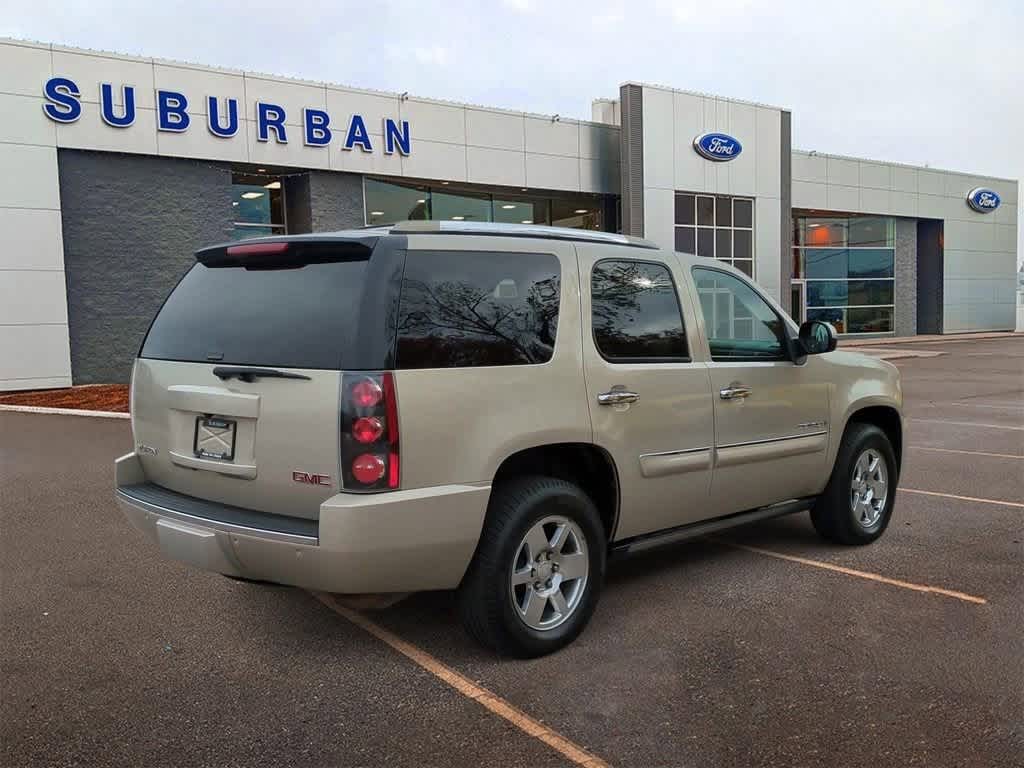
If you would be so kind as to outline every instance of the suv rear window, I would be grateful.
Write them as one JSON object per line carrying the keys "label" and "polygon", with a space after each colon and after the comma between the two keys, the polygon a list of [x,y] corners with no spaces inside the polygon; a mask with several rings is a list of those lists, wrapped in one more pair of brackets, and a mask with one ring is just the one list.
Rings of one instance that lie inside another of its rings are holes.
{"label": "suv rear window", "polygon": [[413,251],[408,254],[399,305],[397,350],[397,367],[401,369],[536,364],[549,361],[554,349],[560,299],[560,264],[553,254],[458,251]]}
{"label": "suv rear window", "polygon": [[171,293],[152,325],[140,353],[140,357],[177,361],[319,369],[340,369],[352,348],[368,263],[368,251],[359,257],[342,256],[340,260],[278,267],[210,266],[197,262]]}

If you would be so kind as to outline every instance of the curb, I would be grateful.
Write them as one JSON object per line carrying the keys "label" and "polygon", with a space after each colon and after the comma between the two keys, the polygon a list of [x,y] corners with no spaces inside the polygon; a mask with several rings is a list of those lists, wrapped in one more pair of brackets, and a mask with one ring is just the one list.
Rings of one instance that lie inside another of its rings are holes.
{"label": "curb", "polygon": [[131,414],[121,412],[99,411],[46,407],[0,404],[0,412],[12,412],[42,414],[78,416],[106,418],[129,419]]}

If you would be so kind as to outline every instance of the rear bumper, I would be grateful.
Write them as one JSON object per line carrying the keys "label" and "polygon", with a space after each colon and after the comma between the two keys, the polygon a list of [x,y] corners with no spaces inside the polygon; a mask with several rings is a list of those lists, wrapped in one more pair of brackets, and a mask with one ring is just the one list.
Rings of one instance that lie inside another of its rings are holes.
{"label": "rear bumper", "polygon": [[474,553],[482,526],[490,492],[490,485],[450,485],[377,494],[338,494],[321,504],[319,524],[274,530],[262,526],[258,519],[239,515],[237,510],[183,497],[184,501],[137,491],[146,481],[136,454],[127,454],[116,461],[116,499],[129,521],[159,546],[166,556],[205,570],[330,592],[353,593],[405,592],[457,587]]}

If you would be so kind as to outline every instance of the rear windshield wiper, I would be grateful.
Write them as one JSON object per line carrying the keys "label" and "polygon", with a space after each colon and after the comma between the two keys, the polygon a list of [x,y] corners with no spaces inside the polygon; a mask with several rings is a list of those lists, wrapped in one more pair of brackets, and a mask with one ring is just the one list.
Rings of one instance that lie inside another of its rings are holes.
{"label": "rear windshield wiper", "polygon": [[213,369],[212,373],[222,380],[228,380],[235,377],[244,382],[252,382],[257,378],[276,378],[306,380],[312,379],[306,375],[266,368],[233,367],[229,366],[218,366]]}

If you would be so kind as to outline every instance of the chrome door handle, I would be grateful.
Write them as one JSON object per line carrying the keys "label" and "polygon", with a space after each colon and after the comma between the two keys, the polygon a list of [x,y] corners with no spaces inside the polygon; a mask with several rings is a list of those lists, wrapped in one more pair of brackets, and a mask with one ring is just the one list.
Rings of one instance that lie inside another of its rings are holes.
{"label": "chrome door handle", "polygon": [[720,390],[720,396],[722,400],[742,399],[747,397],[752,394],[752,388],[735,382]]}
{"label": "chrome door handle", "polygon": [[597,394],[597,400],[600,405],[613,405],[634,403],[638,401],[639,397],[638,393],[629,391],[616,389],[608,392]]}

